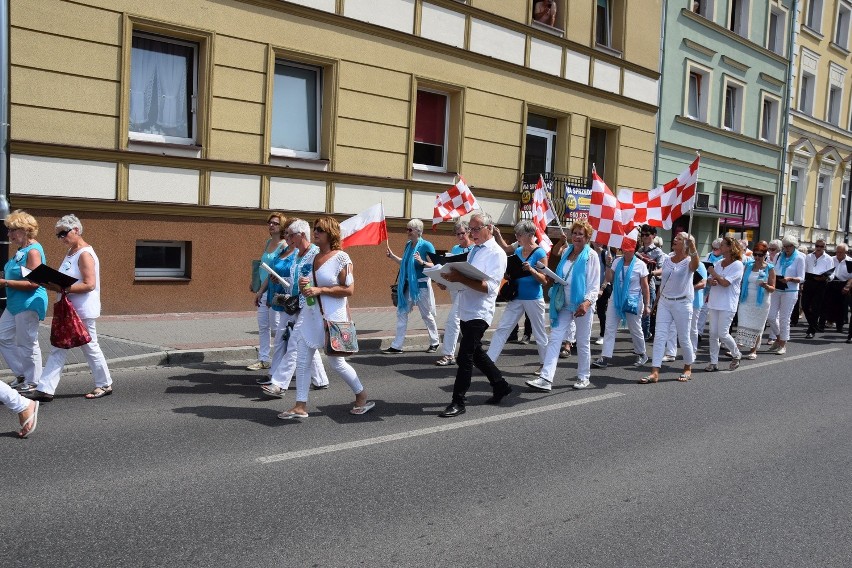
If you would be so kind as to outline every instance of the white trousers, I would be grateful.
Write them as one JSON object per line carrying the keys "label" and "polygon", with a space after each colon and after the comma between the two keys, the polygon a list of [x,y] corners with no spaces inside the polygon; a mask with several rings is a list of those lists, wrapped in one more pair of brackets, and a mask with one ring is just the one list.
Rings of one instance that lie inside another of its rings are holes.
{"label": "white trousers", "polygon": [[452,304],[445,325],[442,354],[445,356],[454,357],[460,331],[460,320],[458,315],[459,305],[459,292],[451,291],[452,299]]}
{"label": "white trousers", "polygon": [[[416,305],[419,309],[422,318],[426,326],[427,331],[430,338],[430,345],[434,345],[439,344],[439,336],[435,317],[436,311],[434,295],[430,280],[426,284],[426,289],[420,289],[420,294]],[[397,310],[397,317],[396,336],[390,347],[400,350],[403,346],[408,323],[409,315],[414,307],[415,303],[411,302],[409,297],[408,310]]]}
{"label": "white trousers", "polygon": [[[297,402],[307,403],[312,365],[312,360],[317,352],[317,348],[309,347],[299,332],[296,336],[297,343],[296,348],[297,354],[296,377],[297,392],[296,397]],[[362,391],[363,387],[354,368],[342,357],[332,356],[327,358],[329,365],[347,384],[356,395]]]}
{"label": "white trousers", "polygon": [[[273,347],[273,353],[270,376],[272,383],[284,390],[288,389],[296,370],[297,358],[297,342],[296,333],[288,324],[295,321],[298,316],[281,313],[278,329],[276,331]],[[311,381],[317,386],[326,386],[329,381],[318,349],[314,354],[312,364]],[[284,335],[289,335],[288,339],[284,339]],[[290,333],[286,334],[288,328]]]}
{"label": "white trousers", "polygon": [[520,321],[521,316],[525,313],[529,317],[533,335],[536,341],[540,360],[543,360],[548,343],[545,327],[545,304],[543,299],[523,300],[516,299],[507,303],[499,323],[493,334],[487,354],[492,361],[496,362],[500,355],[511,332]]}
{"label": "white trousers", "polygon": [[[619,319],[613,298],[611,297],[607,308],[606,317],[606,326],[602,351],[601,356],[607,358],[611,358],[613,354],[616,336],[618,331],[619,323]],[[641,297],[640,296],[639,307],[639,314],[625,313],[625,318],[635,353],[642,354],[646,352],[646,345],[641,324],[641,315],[643,312],[643,306]]]}
{"label": "white trousers", "polygon": [[737,358],[741,358],[741,353],[734,339],[730,333],[730,327],[736,312],[725,310],[709,309],[709,322],[710,326],[709,339],[710,364],[715,364],[719,363],[720,344],[726,348]]}
{"label": "white trousers", "polygon": [[573,312],[567,308],[563,308],[558,315],[558,325],[552,328],[545,353],[541,377],[552,383],[555,374],[562,341],[572,334],[577,350],[578,366],[577,375],[579,380],[590,379],[591,351],[590,340],[594,311],[590,308],[583,317],[575,318]]}
{"label": "white trousers", "polygon": [[271,339],[272,335],[278,328],[281,312],[273,310],[267,305],[267,297],[265,293],[261,298],[259,304],[257,311],[257,318],[259,333],[259,360],[266,362],[271,362]]}
{"label": "white trousers", "polygon": [[660,296],[657,306],[656,329],[653,345],[652,367],[661,368],[662,361],[670,335],[674,333],[682,347],[684,364],[691,365],[695,359],[695,353],[690,336],[691,323],[693,310],[692,305],[692,299],[686,298],[676,301],[668,299],[664,296]]}
{"label": "white trousers", "polygon": [[25,310],[16,315],[12,315],[8,310],[4,310],[0,319],[0,351],[8,366],[15,376],[23,376],[27,384],[39,384],[42,372],[42,357],[38,339],[39,320],[37,312],[30,310]]}
{"label": "white trousers", "polygon": [[[106,388],[112,384],[111,375],[104,355],[98,343],[96,328],[96,319],[92,318],[81,319],[91,337],[91,341],[87,345],[80,346],[93,375],[95,387]],[[66,361],[68,350],[59,348],[53,347],[45,365],[41,378],[37,386],[37,390],[49,394],[54,394],[61,378],[61,373]]]}
{"label": "white trousers", "polygon": [[770,336],[775,337],[783,341],[789,341],[790,335],[790,319],[798,297],[797,291],[786,292],[782,291],[776,291],[770,295],[770,307],[768,318],[770,329]]}
{"label": "white trousers", "polygon": [[3,381],[0,381],[0,404],[3,404],[13,412],[18,414],[24,411],[29,405],[31,401],[23,397],[16,391]]}
{"label": "white trousers", "polygon": [[708,318],[709,309],[708,298],[706,297],[701,309],[698,311],[697,324],[696,322],[697,333],[703,334],[704,329]]}
{"label": "white trousers", "polygon": [[[698,320],[700,319],[703,308],[703,304],[701,310],[696,310],[693,306],[693,311],[690,323],[690,339],[692,343],[694,352],[697,352],[698,348]],[[676,356],[678,343],[676,330],[673,322],[666,345],[665,355]]]}

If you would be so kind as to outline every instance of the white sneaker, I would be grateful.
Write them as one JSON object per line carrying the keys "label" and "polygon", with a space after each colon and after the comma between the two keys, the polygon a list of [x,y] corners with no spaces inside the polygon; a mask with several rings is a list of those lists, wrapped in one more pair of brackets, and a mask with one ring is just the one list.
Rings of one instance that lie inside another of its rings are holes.
{"label": "white sneaker", "polygon": [[773,352],[778,355],[782,355],[786,354],[786,346],[782,347],[781,347],[775,351]]}
{"label": "white sneaker", "polygon": [[662,358],[662,362],[673,362],[676,360],[676,356],[670,355],[666,355]]}
{"label": "white sneaker", "polygon": [[768,352],[777,352],[777,351],[782,348],[776,343],[774,343],[769,347]]}
{"label": "white sneaker", "polygon": [[633,366],[638,368],[643,366],[648,362],[649,358],[648,358],[647,354],[639,354],[641,355],[637,355],[637,357],[633,365]]}
{"label": "white sneaker", "polygon": [[595,340],[594,344],[597,345],[603,345],[604,343],[604,339],[603,337],[599,337]]}
{"label": "white sneaker", "polygon": [[525,382],[530,387],[536,390],[547,392],[551,391],[552,387],[551,382],[539,377],[540,378],[532,379]]}
{"label": "white sneaker", "polygon": [[573,388],[576,389],[583,389],[587,388],[591,386],[590,381],[589,379],[580,379],[575,383],[573,384]]}
{"label": "white sneaker", "polygon": [[272,363],[264,361],[258,361],[246,367],[247,370],[257,371],[260,370],[270,369]]}

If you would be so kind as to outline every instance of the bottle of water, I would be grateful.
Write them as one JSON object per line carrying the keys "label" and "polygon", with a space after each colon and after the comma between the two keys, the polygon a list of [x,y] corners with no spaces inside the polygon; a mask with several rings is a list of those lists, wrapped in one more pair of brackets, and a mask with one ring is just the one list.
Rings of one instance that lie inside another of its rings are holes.
{"label": "bottle of water", "polygon": [[[302,265],[300,271],[301,276],[306,277],[310,274],[312,266],[308,265]],[[316,305],[316,298],[312,296],[306,296],[305,299],[306,305],[311,306]],[[307,289],[311,287],[311,283],[307,283],[304,288]]]}

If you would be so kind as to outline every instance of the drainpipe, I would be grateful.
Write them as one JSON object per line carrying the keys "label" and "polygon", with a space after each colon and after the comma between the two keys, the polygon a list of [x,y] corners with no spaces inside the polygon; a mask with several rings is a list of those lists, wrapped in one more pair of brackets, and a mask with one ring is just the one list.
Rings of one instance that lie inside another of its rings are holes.
{"label": "drainpipe", "polygon": [[793,0],[792,19],[790,23],[788,46],[788,80],[785,87],[785,100],[783,116],[784,118],[784,127],[782,141],[782,147],[780,159],[777,207],[776,218],[778,222],[778,226],[777,230],[773,236],[780,236],[783,217],[783,201],[782,197],[787,194],[784,182],[787,165],[787,150],[789,138],[790,111],[792,98],[791,91],[794,79],[794,60],[796,33],[796,23],[798,20],[798,10],[799,0]]}
{"label": "drainpipe", "polygon": [[654,165],[652,175],[652,188],[657,187],[659,163],[659,153],[662,104],[662,93],[664,73],[665,55],[666,26],[667,18],[667,0],[663,0],[661,20],[661,35],[659,65],[660,77],[658,88],[658,108],[656,122],[656,142],[654,150]]}
{"label": "drainpipe", "polygon": [[[10,59],[9,55],[10,43],[9,0],[1,0],[0,5],[0,218],[5,219],[9,212],[8,196],[9,192],[9,155],[8,151],[10,104],[9,88],[10,66]],[[4,224],[0,223],[0,261],[4,266],[8,258],[8,232]],[[0,292],[0,309],[5,309],[6,303],[6,290],[4,286]]]}

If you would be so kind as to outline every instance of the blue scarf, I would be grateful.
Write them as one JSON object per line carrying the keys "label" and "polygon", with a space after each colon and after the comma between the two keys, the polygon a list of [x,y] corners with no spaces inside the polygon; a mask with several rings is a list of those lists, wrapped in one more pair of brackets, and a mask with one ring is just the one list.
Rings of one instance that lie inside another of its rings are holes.
{"label": "blue scarf", "polygon": [[[586,244],[575,260],[571,273],[571,295],[564,304],[566,308],[570,309],[573,313],[584,300],[586,293],[586,271],[590,248]],[[553,287],[557,289],[556,296],[551,296],[550,311],[551,328],[558,326],[558,311],[557,306],[559,302],[555,300],[559,294],[564,294],[564,288],[561,284],[557,283]],[[571,245],[563,253],[555,273],[561,277],[563,273],[562,270],[566,261],[573,251],[575,246]]]}
{"label": "blue scarf", "polygon": [[[740,301],[745,301],[748,296],[749,278],[755,262],[754,259],[751,259],[746,262],[744,269],[744,276],[742,280],[741,288]],[[765,288],[761,287],[758,287],[757,294],[757,305],[759,306],[763,304],[765,296]],[[773,269],[774,265],[768,262],[764,269],[768,277],[769,271]]]}
{"label": "blue scarf", "polygon": [[780,274],[782,277],[786,275],[787,268],[792,264],[798,253],[795,249],[792,254],[788,257],[785,252],[782,251],[778,258],[778,264],[781,268]]}
{"label": "blue scarf", "polygon": [[613,279],[613,288],[612,297],[615,302],[615,308],[620,321],[624,321],[625,317],[624,306],[626,305],[629,288],[629,284],[636,259],[635,252],[627,271],[627,275],[624,277],[623,265],[624,267],[624,258],[622,257],[614,270]]}
{"label": "blue scarf", "polygon": [[[413,304],[416,304],[419,299],[420,291],[415,265],[414,254],[424,241],[421,236],[413,245],[411,241],[407,241],[401,261],[397,284],[398,286],[398,311],[407,311],[409,295]],[[407,283],[407,294],[403,292]]]}

